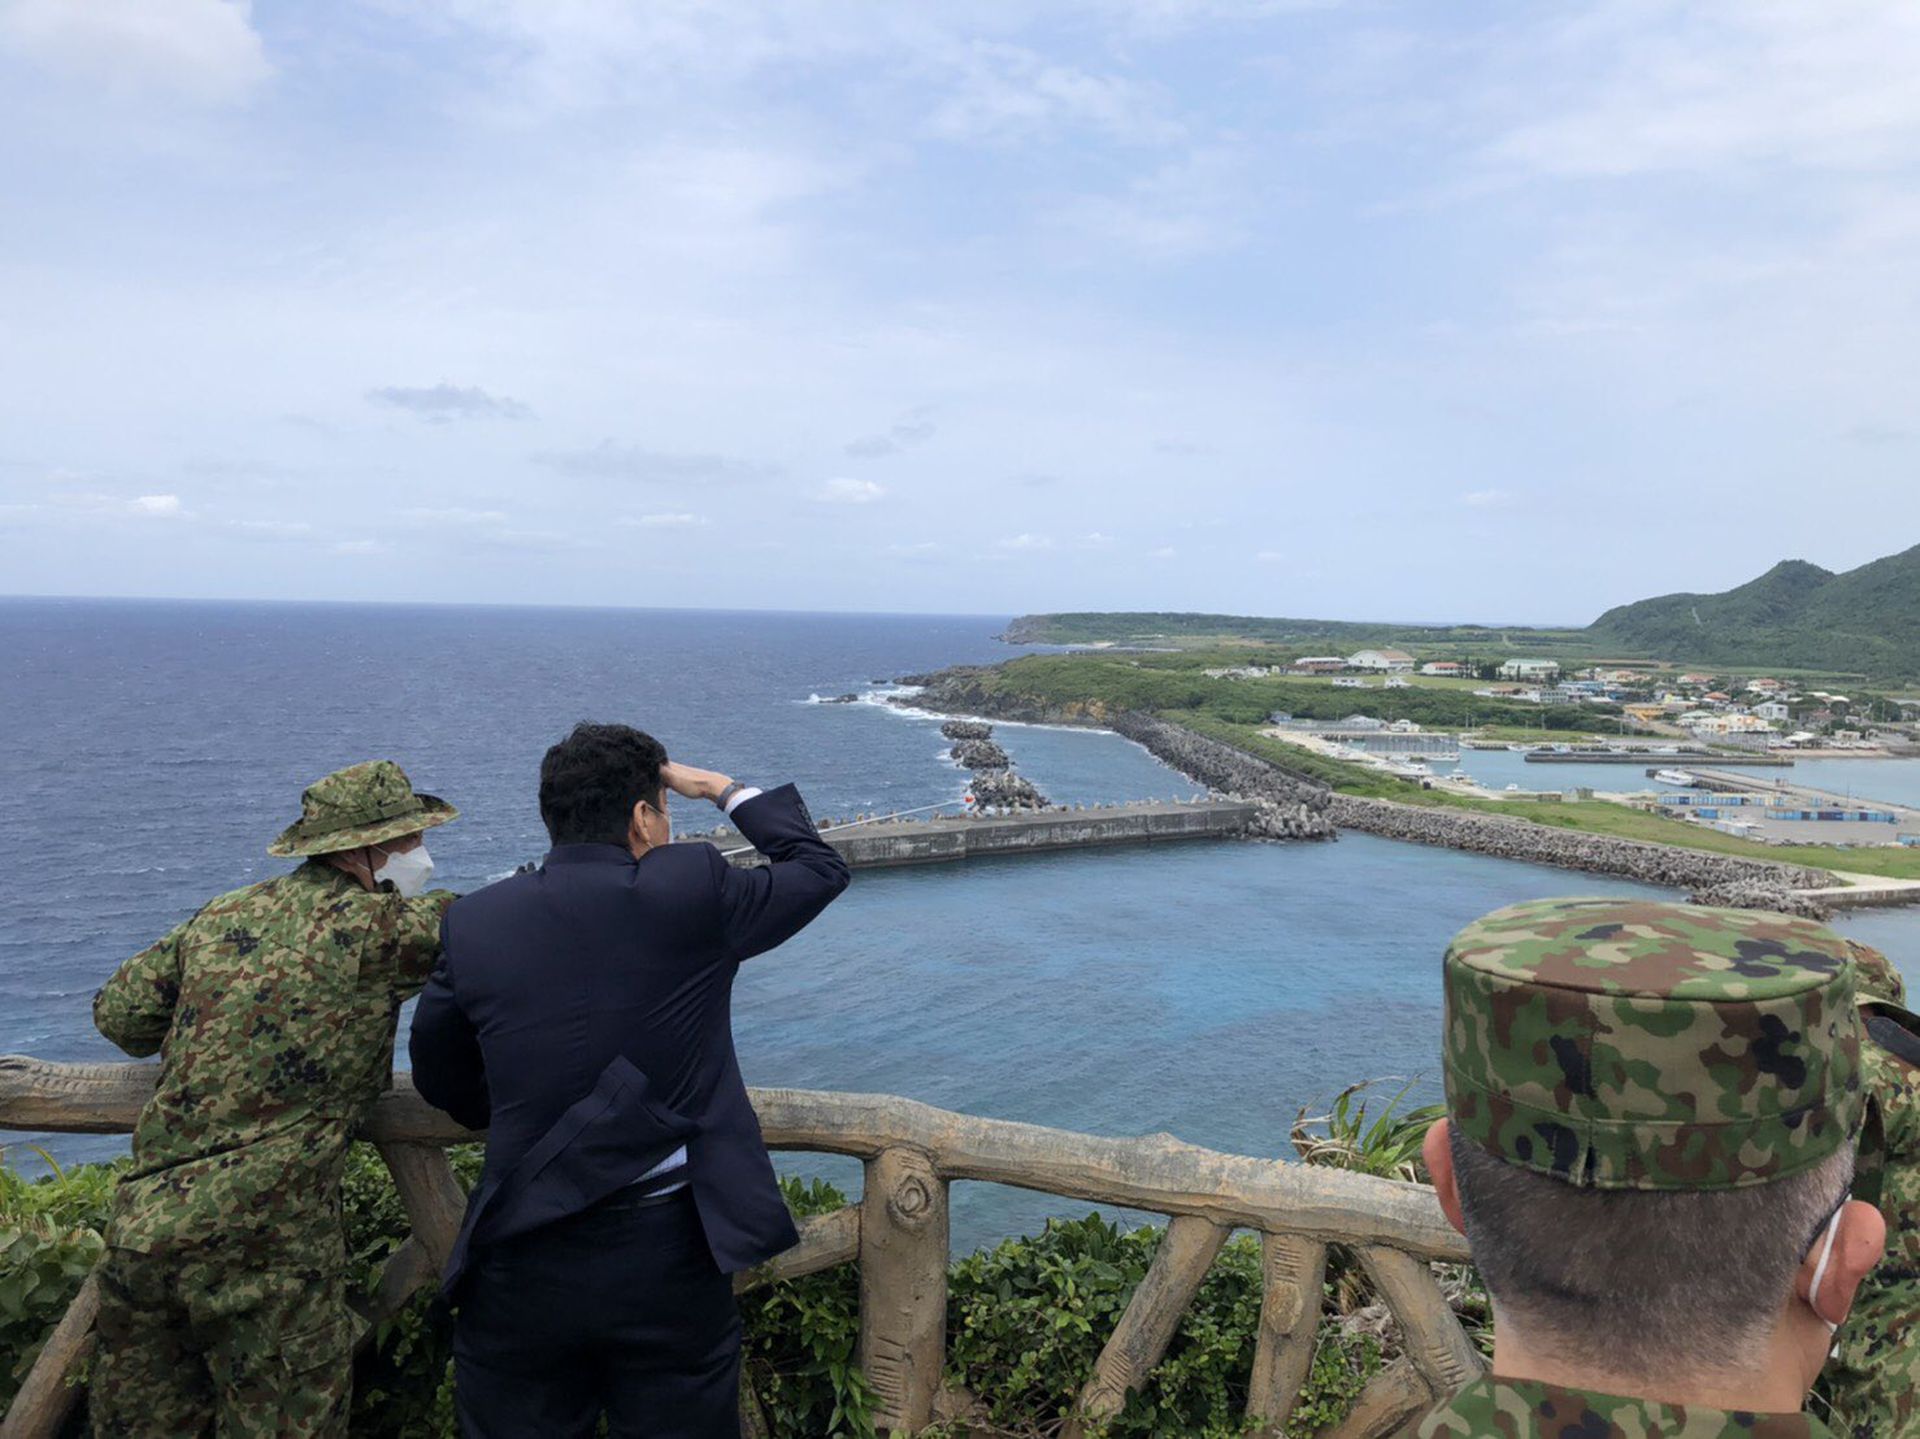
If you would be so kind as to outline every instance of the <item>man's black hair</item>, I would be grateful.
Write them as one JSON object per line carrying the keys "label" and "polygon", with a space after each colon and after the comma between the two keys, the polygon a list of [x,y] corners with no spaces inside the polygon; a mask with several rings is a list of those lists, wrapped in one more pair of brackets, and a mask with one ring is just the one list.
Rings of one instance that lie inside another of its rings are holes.
{"label": "man's black hair", "polygon": [[668,762],[665,749],[654,737],[626,725],[583,722],[545,754],[540,769],[539,807],[552,843],[627,843],[631,813],[641,800],[659,807],[662,799],[662,766]]}

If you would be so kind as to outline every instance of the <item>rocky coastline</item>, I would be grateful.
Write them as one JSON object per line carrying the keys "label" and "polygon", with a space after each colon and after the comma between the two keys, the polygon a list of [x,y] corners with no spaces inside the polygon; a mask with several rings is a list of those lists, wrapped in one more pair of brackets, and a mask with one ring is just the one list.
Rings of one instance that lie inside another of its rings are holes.
{"label": "rocky coastline", "polygon": [[1254,832],[1289,838],[1334,838],[1340,829],[1621,878],[1686,892],[1694,902],[1823,916],[1828,908],[1802,891],[1836,885],[1835,877],[1818,869],[1561,829],[1512,817],[1343,795],[1269,760],[1145,713],[1108,711],[1096,702],[1059,708],[1005,697],[978,681],[988,672],[975,666],[902,679],[921,691],[903,702],[916,708],[1034,722],[1105,727],[1141,744],[1164,763],[1214,792],[1260,802],[1263,816]]}

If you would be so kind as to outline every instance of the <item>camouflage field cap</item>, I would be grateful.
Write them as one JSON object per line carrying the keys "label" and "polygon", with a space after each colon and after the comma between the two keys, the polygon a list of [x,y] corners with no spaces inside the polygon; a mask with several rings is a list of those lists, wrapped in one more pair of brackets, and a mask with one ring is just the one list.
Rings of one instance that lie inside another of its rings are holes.
{"label": "camouflage field cap", "polygon": [[267,849],[275,857],[319,855],[384,842],[443,824],[457,817],[457,808],[434,796],[416,793],[404,772],[393,761],[379,760],[357,764],[325,776],[303,791],[301,819],[282,832]]}
{"label": "camouflage field cap", "polygon": [[1857,1133],[1864,1106],[1853,966],[1847,944],[1818,923],[1777,914],[1635,900],[1588,899],[1533,902],[1495,911],[1458,934],[1444,957],[1444,1069],[1449,1115],[1464,1137],[1509,1162],[1585,1188],[1648,1190],[1723,1189],[1781,1180],[1820,1162]]}

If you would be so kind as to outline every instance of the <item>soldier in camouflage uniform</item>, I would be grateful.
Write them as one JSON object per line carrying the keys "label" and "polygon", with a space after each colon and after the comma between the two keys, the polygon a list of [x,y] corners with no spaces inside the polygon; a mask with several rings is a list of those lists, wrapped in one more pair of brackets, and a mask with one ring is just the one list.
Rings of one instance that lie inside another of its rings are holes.
{"label": "soldier in camouflage uniform", "polygon": [[340,1188],[350,1137],[390,1079],[396,1011],[430,974],[449,892],[422,892],[430,866],[418,836],[457,814],[445,801],[415,793],[398,765],[377,760],[331,774],[305,791],[301,818],[269,847],[269,854],[307,859],[291,872],[222,896],[118,969],[93,1002],[98,1030],[133,1056],[162,1053],[158,1087],[133,1131],[133,1166],[117,1188],[101,1271],[100,1344],[89,1408],[98,1435],[344,1435],[351,1380],[352,1322],[345,1300]]}
{"label": "soldier in camouflage uniform", "polygon": [[1833,1428],[1852,1439],[1920,1433],[1920,1020],[1906,1010],[1903,980],[1881,952],[1849,940],[1856,966],[1868,1108],[1857,1194],[1878,1204],[1888,1224],[1887,1256],[1861,1286],[1822,1383],[1833,1406]]}
{"label": "soldier in camouflage uniform", "polygon": [[1449,1117],[1430,1132],[1425,1155],[1444,1209],[1468,1237],[1497,1314],[1493,1373],[1472,1382],[1417,1424],[1419,1439],[1493,1435],[1503,1439],[1813,1439],[1830,1431],[1800,1409],[1856,1286],[1879,1255],[1884,1229],[1873,1206],[1847,1199],[1864,1100],[1853,966],[1847,944],[1815,923],[1780,915],[1631,900],[1597,899],[1527,903],[1487,916],[1456,937],[1444,960],[1444,1068]]}

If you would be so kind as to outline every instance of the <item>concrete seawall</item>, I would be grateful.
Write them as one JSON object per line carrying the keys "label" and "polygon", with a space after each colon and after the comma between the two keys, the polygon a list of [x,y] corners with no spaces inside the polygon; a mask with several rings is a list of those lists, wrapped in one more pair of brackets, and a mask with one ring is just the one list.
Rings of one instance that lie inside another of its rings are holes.
{"label": "concrete seawall", "polygon": [[[921,821],[878,821],[829,834],[828,840],[854,868],[894,867],[955,861],[988,855],[1025,854],[1121,844],[1238,838],[1248,835],[1258,812],[1255,804],[1232,800],[1206,800],[1189,803],[1146,803],[1087,810],[1049,810],[1015,815]],[[713,840],[735,865],[755,865],[766,861],[737,834],[691,836]]]}

